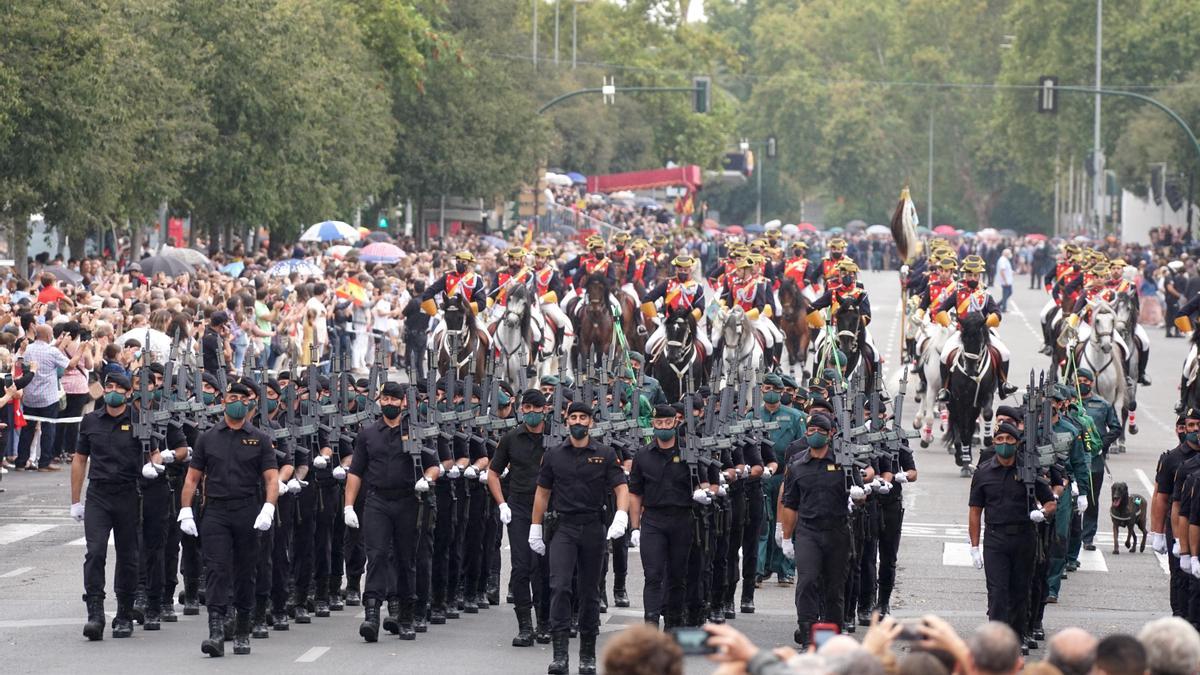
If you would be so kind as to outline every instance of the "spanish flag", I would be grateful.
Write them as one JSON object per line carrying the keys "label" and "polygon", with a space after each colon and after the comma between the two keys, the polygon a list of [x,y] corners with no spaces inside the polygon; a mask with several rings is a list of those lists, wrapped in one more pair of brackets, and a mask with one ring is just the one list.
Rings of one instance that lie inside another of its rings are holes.
{"label": "spanish flag", "polygon": [[527,251],[531,249],[534,237],[536,226],[536,221],[531,221],[527,227],[523,243],[523,246]]}

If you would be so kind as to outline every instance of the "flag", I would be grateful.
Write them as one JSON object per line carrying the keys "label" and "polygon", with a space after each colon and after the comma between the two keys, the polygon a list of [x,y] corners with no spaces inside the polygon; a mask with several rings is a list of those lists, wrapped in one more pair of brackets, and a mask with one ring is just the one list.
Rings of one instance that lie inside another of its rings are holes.
{"label": "flag", "polygon": [[919,223],[918,214],[910,196],[909,188],[907,186],[902,189],[896,209],[890,221],[890,228],[901,260],[908,260],[921,252],[921,242],[917,239],[916,228]]}

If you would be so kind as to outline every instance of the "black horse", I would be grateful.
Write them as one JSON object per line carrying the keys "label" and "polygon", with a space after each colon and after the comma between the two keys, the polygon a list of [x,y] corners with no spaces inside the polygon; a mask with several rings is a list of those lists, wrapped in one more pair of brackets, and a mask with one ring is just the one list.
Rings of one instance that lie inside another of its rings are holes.
{"label": "black horse", "polygon": [[830,349],[835,348],[845,356],[844,362],[838,363],[845,377],[850,378],[860,366],[864,369],[864,382],[872,386],[876,375],[875,354],[866,339],[866,328],[865,313],[858,298],[847,297],[839,301],[838,307],[833,317],[832,326],[834,338],[832,343],[827,340],[821,344],[821,353],[816,354],[818,368],[823,361],[825,368],[834,367],[835,358]]}
{"label": "black horse", "polygon": [[948,424],[944,439],[948,450],[953,453],[962,477],[971,476],[972,445],[978,419],[982,411],[984,422],[983,444],[991,445],[993,411],[992,404],[998,383],[999,355],[990,347],[989,332],[985,319],[980,312],[971,312],[960,319],[960,335],[962,346],[950,356],[949,377],[945,386],[949,393],[948,410]]}
{"label": "black horse", "polygon": [[458,379],[466,377],[469,371],[468,362],[475,359],[474,377],[478,383],[486,370],[487,344],[487,335],[476,327],[473,307],[467,303],[461,294],[455,294],[446,298],[442,307],[445,326],[440,343],[436,345],[437,353],[436,362],[438,375],[444,375],[453,368]]}
{"label": "black horse", "polygon": [[[1180,398],[1180,402],[1176,408],[1180,411],[1184,411],[1193,407],[1200,407],[1200,373],[1190,382],[1186,381],[1187,374],[1186,371],[1181,379],[1180,386],[1181,391]],[[1191,334],[1192,349],[1200,351],[1200,330],[1194,330]]]}
{"label": "black horse", "polygon": [[665,341],[663,347],[655,357],[652,364],[654,374],[662,387],[667,401],[679,401],[685,390],[685,382],[701,382],[706,380],[703,358],[696,348],[697,323],[690,310],[680,308],[670,312],[664,320]]}

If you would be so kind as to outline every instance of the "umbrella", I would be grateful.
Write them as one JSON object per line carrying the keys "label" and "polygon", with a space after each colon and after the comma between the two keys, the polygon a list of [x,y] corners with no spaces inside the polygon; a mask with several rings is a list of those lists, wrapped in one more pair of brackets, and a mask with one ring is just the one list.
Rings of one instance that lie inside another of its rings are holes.
{"label": "umbrella", "polygon": [[778,219],[768,220],[763,226],[768,230],[773,229],[777,229],[781,227],[782,221]]}
{"label": "umbrella", "polygon": [[727,235],[741,235],[745,233],[745,230],[741,226],[735,225],[731,225],[724,228],[724,233]]}
{"label": "umbrella", "polygon": [[569,172],[565,175],[569,178],[576,184],[587,184],[587,178],[583,175],[579,173],[575,172]]}
{"label": "umbrella", "polygon": [[1033,241],[1043,241],[1047,240],[1047,235],[1040,233],[1034,233],[1026,235],[1026,239]]}
{"label": "umbrella", "polygon": [[626,190],[622,191],[618,191],[610,194],[609,196],[611,200],[627,200],[631,201],[635,199],[635,196],[633,192]]}
{"label": "umbrella", "polygon": [[482,241],[490,246],[500,249],[506,249],[509,245],[504,239],[491,235],[486,235],[482,237]]}
{"label": "umbrella", "polygon": [[977,237],[976,233],[967,231],[963,231],[965,232],[961,232],[961,236],[962,236],[967,239],[973,239]]}
{"label": "umbrella", "polygon": [[765,228],[759,224],[752,224],[744,226],[744,232],[751,233],[761,233],[765,232]]}
{"label": "umbrella", "polygon": [[1014,239],[1019,236],[1014,230],[1010,229],[1003,229],[998,232],[999,236],[1005,238]]}
{"label": "umbrella", "polygon": [[80,284],[83,279],[82,275],[74,270],[61,266],[52,266],[43,268],[42,272],[52,274],[57,280],[73,284]]}
{"label": "umbrella", "polygon": [[950,225],[942,224],[944,225],[939,225],[933,229],[932,233],[935,234],[945,236],[954,236],[958,234],[956,229]]}
{"label": "umbrella", "polygon": [[141,344],[143,349],[150,352],[152,361],[161,363],[167,361],[171,350],[172,340],[166,333],[154,329],[136,328],[125,333],[115,339],[115,344],[122,345],[129,339],[137,340]]}
{"label": "umbrella", "polygon": [[818,230],[813,223],[809,222],[802,222],[796,225],[797,229],[802,232],[815,232]]}
{"label": "umbrella", "polygon": [[398,262],[401,258],[405,257],[406,253],[396,245],[384,242],[377,242],[369,245],[362,249],[359,254],[360,261],[367,263],[383,263],[390,264]]}
{"label": "umbrella", "polygon": [[336,259],[344,259],[346,255],[354,247],[347,245],[335,245],[328,248],[325,252],[327,255]]}
{"label": "umbrella", "polygon": [[319,277],[324,276],[324,271],[319,267],[310,261],[303,259],[293,258],[280,261],[271,266],[267,272],[268,276],[288,276],[294,272],[298,273],[302,276]]}
{"label": "umbrella", "polygon": [[843,227],[835,227],[827,229],[827,234],[842,234],[846,231]]}
{"label": "umbrella", "polygon": [[849,221],[845,226],[846,231],[855,231],[864,230],[867,226],[867,222],[857,219]]}
{"label": "umbrella", "polygon": [[178,257],[196,268],[210,268],[214,265],[209,258],[202,252],[191,248],[179,248],[168,246],[164,246],[158,255]]}
{"label": "umbrella", "polygon": [[239,278],[246,267],[245,262],[239,260],[227,264],[220,269],[222,273],[235,278]]}
{"label": "umbrella", "polygon": [[866,230],[866,234],[876,236],[891,236],[892,234],[891,229],[887,226],[879,224],[869,226]]}
{"label": "umbrella", "polygon": [[351,241],[357,241],[360,237],[359,231],[349,224],[339,221],[323,221],[308,228],[300,237],[300,241],[334,241],[338,240]]}
{"label": "umbrella", "polygon": [[182,258],[164,255],[146,257],[139,261],[144,275],[151,277],[161,272],[173,277],[177,277],[187,274],[194,274],[196,270],[194,266]]}
{"label": "umbrella", "polygon": [[390,234],[381,230],[377,230],[369,233],[365,238],[368,242],[391,242],[392,238]]}
{"label": "umbrella", "polygon": [[781,228],[781,232],[785,235],[791,237],[797,236],[800,232],[800,228],[794,224],[786,224]]}
{"label": "umbrella", "polygon": [[634,199],[635,206],[656,208],[660,206],[659,202],[653,198],[645,197],[639,197]]}
{"label": "umbrella", "polygon": [[1090,238],[1084,235],[1076,235],[1078,236],[1074,237],[1074,241],[1079,242],[1085,242],[1090,241]]}

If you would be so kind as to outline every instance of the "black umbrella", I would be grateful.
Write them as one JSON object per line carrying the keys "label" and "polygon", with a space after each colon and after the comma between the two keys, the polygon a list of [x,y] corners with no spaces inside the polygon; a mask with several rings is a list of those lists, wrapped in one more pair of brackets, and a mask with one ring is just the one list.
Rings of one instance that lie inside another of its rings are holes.
{"label": "black umbrella", "polygon": [[143,274],[149,277],[161,272],[171,277],[178,277],[185,274],[195,274],[195,267],[180,257],[161,255],[147,257],[139,261]]}
{"label": "black umbrella", "polygon": [[384,242],[391,243],[393,240],[392,236],[388,233],[380,230],[376,230],[369,233],[365,238],[371,242]]}
{"label": "black umbrella", "polygon": [[42,272],[52,274],[57,280],[73,284],[80,284],[83,280],[83,276],[74,270],[61,266],[51,266],[43,269]]}

